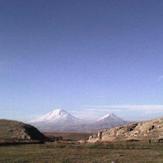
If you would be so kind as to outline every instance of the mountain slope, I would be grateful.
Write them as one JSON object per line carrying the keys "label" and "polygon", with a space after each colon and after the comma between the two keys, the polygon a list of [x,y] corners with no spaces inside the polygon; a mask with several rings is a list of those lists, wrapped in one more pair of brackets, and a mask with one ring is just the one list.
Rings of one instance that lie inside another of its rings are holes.
{"label": "mountain slope", "polygon": [[77,118],[73,116],[69,113],[64,110],[60,109],[55,109],[57,110],[54,110],[44,115],[33,121],[31,121],[35,123],[39,122],[54,123],[63,123],[68,121],[73,122],[77,122],[81,121]]}
{"label": "mountain slope", "polygon": [[48,113],[33,121],[31,121],[31,125],[32,124],[36,126],[41,130],[46,131],[66,131],[71,130],[73,131],[76,127],[78,125],[82,123],[83,122],[79,119],[73,116],[69,113],[64,110],[60,109],[56,109],[58,110],[53,110],[53,111]]}
{"label": "mountain slope", "polygon": [[125,121],[114,114],[112,112],[111,114],[107,114],[104,116],[100,118],[94,122],[90,124],[88,124],[85,126],[85,130],[88,131],[93,132],[97,132],[99,130],[103,130],[103,129],[115,127],[123,125],[128,123],[129,122]]}
{"label": "mountain slope", "polygon": [[99,129],[108,128],[110,128],[126,124],[128,122],[126,121],[125,121],[114,114],[112,112],[111,114],[107,114],[99,119],[95,122],[95,125],[98,126]]}
{"label": "mountain slope", "polygon": [[0,143],[9,143],[16,142],[14,143],[24,142],[35,142],[44,141],[46,138],[38,129],[32,126],[21,122],[9,120],[0,120]]}

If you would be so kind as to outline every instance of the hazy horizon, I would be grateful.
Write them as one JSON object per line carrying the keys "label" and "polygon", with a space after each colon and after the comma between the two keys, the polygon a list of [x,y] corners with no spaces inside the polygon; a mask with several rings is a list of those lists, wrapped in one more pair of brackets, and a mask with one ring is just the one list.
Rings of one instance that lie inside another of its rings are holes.
{"label": "hazy horizon", "polygon": [[108,113],[113,113],[127,120],[140,120],[163,116],[163,50],[162,46],[163,38],[163,9],[163,1],[143,0],[132,1],[126,0],[121,1],[115,0],[84,0],[80,1],[70,0],[69,1],[63,0],[34,0],[23,1],[21,0],[1,0],[0,3],[0,118],[23,120],[29,120],[57,108],[61,108],[71,113],[80,117],[93,119],[104,115]]}

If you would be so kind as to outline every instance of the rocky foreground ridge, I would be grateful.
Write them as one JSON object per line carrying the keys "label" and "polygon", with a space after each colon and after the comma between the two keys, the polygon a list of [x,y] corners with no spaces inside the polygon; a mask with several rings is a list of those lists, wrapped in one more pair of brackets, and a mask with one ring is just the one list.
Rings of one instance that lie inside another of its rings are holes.
{"label": "rocky foreground ridge", "polygon": [[127,124],[129,125],[124,125],[122,126],[109,129],[107,129],[97,132],[99,133],[91,136],[90,136],[87,142],[91,143],[100,142],[107,142],[126,141],[140,141],[145,140],[150,142],[153,141],[159,141],[157,142],[163,141],[163,118],[161,118],[157,119],[148,121],[133,123]]}
{"label": "rocky foreground ridge", "polygon": [[47,139],[46,138],[37,128],[36,128],[32,126],[21,122],[10,120],[0,120],[0,144],[11,143],[28,143],[41,142]]}

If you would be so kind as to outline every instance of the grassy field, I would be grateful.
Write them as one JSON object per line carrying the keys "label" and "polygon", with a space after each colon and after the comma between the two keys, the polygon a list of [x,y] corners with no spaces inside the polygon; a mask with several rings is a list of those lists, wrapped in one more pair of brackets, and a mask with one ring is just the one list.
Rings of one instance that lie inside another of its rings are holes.
{"label": "grassy field", "polygon": [[64,140],[68,140],[77,141],[82,139],[87,140],[88,139],[91,134],[92,136],[92,133],[81,133],[67,132],[48,132],[50,133],[47,132],[43,134],[47,135],[45,136],[57,136],[55,137],[61,136]]}
{"label": "grassy field", "polygon": [[11,146],[0,146],[0,163],[26,163],[30,162],[35,163],[110,163],[113,161],[116,163],[163,163],[163,144],[151,144],[129,143],[107,144],[83,144],[71,143],[61,142],[59,143],[34,144],[23,145]]}

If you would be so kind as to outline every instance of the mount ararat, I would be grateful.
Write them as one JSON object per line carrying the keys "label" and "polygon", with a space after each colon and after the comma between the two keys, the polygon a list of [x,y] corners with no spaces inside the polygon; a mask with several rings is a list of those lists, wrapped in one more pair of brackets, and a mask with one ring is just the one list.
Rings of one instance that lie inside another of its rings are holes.
{"label": "mount ararat", "polygon": [[89,122],[85,120],[80,119],[72,115],[66,111],[61,109],[57,109],[50,112],[37,118],[37,119],[30,121],[30,123],[38,128],[42,131],[51,132],[95,132],[99,130],[106,129],[123,125],[128,123],[128,122],[118,117],[114,114],[113,113],[109,114],[106,115],[93,122]]}

